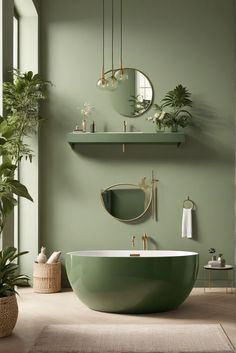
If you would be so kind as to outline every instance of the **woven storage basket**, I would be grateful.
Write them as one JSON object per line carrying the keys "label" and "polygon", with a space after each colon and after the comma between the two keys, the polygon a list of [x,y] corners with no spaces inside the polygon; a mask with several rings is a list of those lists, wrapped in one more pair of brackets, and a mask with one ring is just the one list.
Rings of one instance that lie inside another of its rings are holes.
{"label": "woven storage basket", "polygon": [[51,264],[43,263],[39,263],[35,262],[34,264],[33,279],[33,288],[35,292],[40,293],[53,293],[57,292],[61,290],[61,263],[59,262]]}
{"label": "woven storage basket", "polygon": [[12,296],[4,297],[0,298],[0,337],[5,337],[10,335],[15,326],[17,320],[18,314],[18,307],[16,297],[15,295],[10,295]]}

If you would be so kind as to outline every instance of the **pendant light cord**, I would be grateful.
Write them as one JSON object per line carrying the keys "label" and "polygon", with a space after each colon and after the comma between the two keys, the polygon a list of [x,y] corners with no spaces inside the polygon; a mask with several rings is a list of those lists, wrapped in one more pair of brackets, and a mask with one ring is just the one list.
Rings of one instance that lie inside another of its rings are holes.
{"label": "pendant light cord", "polygon": [[104,0],[103,1],[103,38],[102,36],[103,40],[102,38],[103,42],[102,46],[103,48],[103,57],[102,72],[102,78],[104,78],[105,62],[105,7]]}
{"label": "pendant light cord", "polygon": [[114,75],[114,0],[112,0],[112,78]]}
{"label": "pendant light cord", "polygon": [[124,1],[120,0],[120,58],[121,70],[123,67],[123,61],[122,63],[123,55],[123,49],[122,51],[123,43],[123,29],[122,31],[123,27],[123,2]]}

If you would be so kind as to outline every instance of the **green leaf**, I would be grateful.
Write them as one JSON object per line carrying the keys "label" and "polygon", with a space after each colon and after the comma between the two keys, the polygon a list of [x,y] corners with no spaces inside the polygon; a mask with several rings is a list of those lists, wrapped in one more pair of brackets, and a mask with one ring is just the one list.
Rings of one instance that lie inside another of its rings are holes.
{"label": "green leaf", "polygon": [[22,285],[24,286],[28,285],[29,277],[25,275],[21,274],[18,273],[19,269],[19,265],[13,262],[15,258],[23,255],[27,253],[28,252],[25,252],[17,253],[17,249],[13,247],[9,247],[0,251],[0,297],[3,297],[11,295],[15,293],[17,293],[15,289],[16,284],[17,285]]}
{"label": "green leaf", "polygon": [[17,200],[11,195],[13,194],[8,193],[7,195],[7,193],[3,195],[0,194],[0,209],[3,214],[5,214],[5,216],[12,211],[14,207],[17,203]]}
{"label": "green leaf", "polygon": [[8,259],[9,261],[9,258],[15,254],[16,250],[17,249],[13,247],[10,247],[6,248],[6,249],[2,251],[1,262],[1,266],[5,265],[7,261]]}
{"label": "green leaf", "polygon": [[188,91],[186,87],[184,87],[180,84],[179,84],[172,90],[168,92],[162,100],[163,104],[163,107],[165,107],[169,106],[175,108],[181,108],[185,106],[192,106],[192,102],[190,98],[191,97],[191,93]]}
{"label": "green leaf", "polygon": [[177,115],[182,114],[186,114],[190,117],[192,117],[192,114],[186,110],[179,110],[177,114]]}
{"label": "green leaf", "polygon": [[27,188],[17,180],[9,180],[9,184],[10,184],[12,188],[12,192],[17,195],[25,198],[31,201],[34,201],[28,192]]}
{"label": "green leaf", "polygon": [[0,137],[0,145],[4,145],[7,141],[6,138],[2,137]]}
{"label": "green leaf", "polygon": [[16,258],[29,253],[29,251],[22,251],[24,252],[20,252],[16,254],[12,257],[11,256],[10,261],[12,261]]}
{"label": "green leaf", "polygon": [[17,169],[16,165],[14,165],[8,162],[7,162],[0,164],[0,176],[4,175],[5,176],[13,175],[15,170]]}

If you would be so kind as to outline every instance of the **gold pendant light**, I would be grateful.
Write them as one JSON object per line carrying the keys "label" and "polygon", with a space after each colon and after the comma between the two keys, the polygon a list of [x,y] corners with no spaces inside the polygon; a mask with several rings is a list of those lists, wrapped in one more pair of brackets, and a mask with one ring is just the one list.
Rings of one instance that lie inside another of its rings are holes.
{"label": "gold pendant light", "polygon": [[115,78],[119,81],[124,81],[128,79],[128,75],[127,70],[126,71],[123,67],[123,0],[120,0],[120,67],[115,73]]}
{"label": "gold pendant light", "polygon": [[97,82],[97,86],[99,89],[103,89],[103,90],[108,88],[108,81],[105,77],[105,41],[105,21],[105,7],[104,0],[103,1],[103,6],[102,10],[103,16],[102,14],[103,22],[102,28],[103,26],[102,33],[102,65],[101,76]]}
{"label": "gold pendant light", "polygon": [[115,90],[118,86],[118,82],[114,74],[115,74],[114,65],[114,0],[112,0],[112,7],[111,14],[112,24],[111,33],[112,51],[111,50],[112,65],[111,76],[107,79],[108,83],[107,88],[109,90]]}

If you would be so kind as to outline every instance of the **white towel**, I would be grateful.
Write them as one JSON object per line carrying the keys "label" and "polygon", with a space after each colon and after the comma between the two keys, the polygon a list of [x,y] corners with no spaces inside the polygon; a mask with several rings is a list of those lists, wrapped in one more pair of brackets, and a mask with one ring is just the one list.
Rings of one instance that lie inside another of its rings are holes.
{"label": "white towel", "polygon": [[182,225],[182,238],[192,238],[192,208],[183,208]]}

